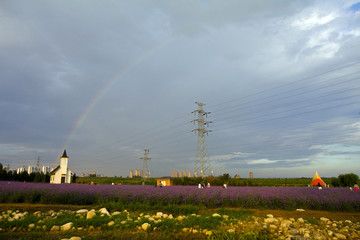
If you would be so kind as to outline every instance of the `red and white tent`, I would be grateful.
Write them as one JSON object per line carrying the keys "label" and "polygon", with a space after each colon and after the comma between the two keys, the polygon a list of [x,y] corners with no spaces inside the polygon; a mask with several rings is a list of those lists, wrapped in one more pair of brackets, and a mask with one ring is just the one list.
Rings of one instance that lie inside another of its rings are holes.
{"label": "red and white tent", "polygon": [[322,186],[326,186],[325,182],[321,179],[317,172],[317,170],[314,176],[310,185],[318,185],[320,184]]}

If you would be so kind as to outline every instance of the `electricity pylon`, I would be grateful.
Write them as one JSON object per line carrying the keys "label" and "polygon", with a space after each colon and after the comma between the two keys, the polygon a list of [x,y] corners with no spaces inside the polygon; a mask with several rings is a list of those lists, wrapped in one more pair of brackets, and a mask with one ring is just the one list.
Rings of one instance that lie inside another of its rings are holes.
{"label": "electricity pylon", "polygon": [[36,172],[41,172],[40,165],[40,157],[39,155],[37,160],[36,167]]}
{"label": "electricity pylon", "polygon": [[198,109],[192,112],[193,114],[198,116],[198,118],[191,121],[195,124],[196,121],[198,125],[199,126],[191,131],[197,133],[197,150],[195,162],[194,167],[194,173],[200,171],[200,174],[203,179],[206,176],[210,170],[210,166],[208,154],[208,151],[206,143],[206,136],[209,132],[213,132],[210,130],[206,130],[206,126],[213,122],[209,121],[206,121],[205,118],[212,112],[205,112],[203,109],[204,103],[196,102],[194,102],[198,105]]}
{"label": "electricity pylon", "polygon": [[145,179],[149,179],[149,175],[150,175],[148,168],[148,160],[152,159],[148,157],[149,149],[144,149],[144,156],[145,157],[139,158],[144,160],[143,165],[143,170],[142,177]]}

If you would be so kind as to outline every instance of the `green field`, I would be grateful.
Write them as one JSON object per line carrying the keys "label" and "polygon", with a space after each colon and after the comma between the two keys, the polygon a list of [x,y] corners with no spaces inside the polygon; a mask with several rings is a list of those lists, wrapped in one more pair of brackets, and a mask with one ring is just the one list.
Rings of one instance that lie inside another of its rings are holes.
{"label": "green field", "polygon": [[[295,186],[299,187],[304,186],[308,186],[311,182],[312,178],[256,178],[252,179],[246,178],[240,178],[238,179],[234,178],[212,177],[208,177],[204,179],[198,178],[190,178],[187,177],[183,178],[174,178],[173,185],[197,185],[200,181],[205,183],[210,182],[212,186],[220,186],[225,183],[229,186],[285,186]],[[145,181],[140,178],[133,178],[111,177],[79,177],[76,179],[76,183],[87,184],[110,184],[114,183],[116,185],[120,184],[127,185],[139,185],[143,184],[148,185],[156,185],[156,178],[151,178]],[[324,183],[330,184],[330,178],[321,178],[326,182]]]}

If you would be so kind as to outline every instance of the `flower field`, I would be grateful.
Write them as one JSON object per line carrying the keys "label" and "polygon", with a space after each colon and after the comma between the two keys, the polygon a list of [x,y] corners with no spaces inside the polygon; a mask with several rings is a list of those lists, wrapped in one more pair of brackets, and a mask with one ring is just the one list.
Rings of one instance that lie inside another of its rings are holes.
{"label": "flower field", "polygon": [[53,184],[12,182],[0,182],[0,202],[5,203],[22,203],[67,204],[84,205],[111,204],[146,204],[147,206],[188,205],[204,206],[208,208],[225,207],[259,208],[264,209],[294,209],[299,208],[317,210],[350,211],[360,211],[360,193],[351,191],[347,188],[324,188],[320,191],[318,188],[298,187],[229,187],[226,189],[219,187],[215,187],[199,189],[195,186],[178,186],[160,187],[136,185],[111,185]]}

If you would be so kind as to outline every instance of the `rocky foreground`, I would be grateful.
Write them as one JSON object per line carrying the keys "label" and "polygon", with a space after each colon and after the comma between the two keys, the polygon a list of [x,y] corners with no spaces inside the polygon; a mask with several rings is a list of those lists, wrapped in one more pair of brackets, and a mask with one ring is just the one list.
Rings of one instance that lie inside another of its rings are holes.
{"label": "rocky foreground", "polygon": [[[316,219],[291,218],[287,219],[269,214],[263,217],[250,217],[243,219],[239,219],[235,217],[213,213],[205,215],[201,215],[191,214],[186,216],[182,215],[176,216],[159,212],[155,214],[149,214],[124,211],[116,211],[111,213],[105,208],[94,210],[81,209],[76,211],[62,210],[56,212],[52,210],[44,212],[37,211],[33,213],[9,210],[1,212],[0,219],[0,232],[29,232],[36,231],[40,232],[67,233],[66,236],[73,235],[68,238],[58,238],[61,239],[80,240],[84,233],[101,230],[110,231],[118,229],[152,232],[161,231],[165,229],[169,230],[169,226],[174,231],[180,231],[184,233],[197,235],[200,238],[213,237],[220,232],[225,232],[229,234],[240,235],[250,232],[254,233],[259,232],[265,233],[269,238],[278,239],[360,239],[360,222],[353,222],[350,220],[340,221],[336,221],[323,217]],[[202,227],[198,224],[188,225],[192,222],[196,223],[196,218],[204,218],[213,222],[217,222],[216,226]],[[296,211],[304,211],[301,208]]]}

